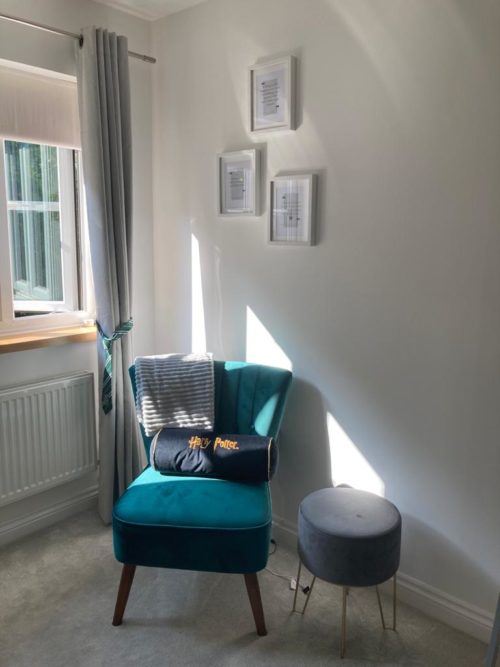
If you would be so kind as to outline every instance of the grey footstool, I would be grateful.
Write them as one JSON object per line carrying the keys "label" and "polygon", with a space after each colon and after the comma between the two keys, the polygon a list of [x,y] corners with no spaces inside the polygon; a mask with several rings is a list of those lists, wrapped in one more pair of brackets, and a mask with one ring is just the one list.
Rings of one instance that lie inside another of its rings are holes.
{"label": "grey footstool", "polygon": [[300,561],[293,607],[295,612],[302,563],[314,575],[302,613],[305,613],[316,577],[343,587],[343,595],[340,657],[344,658],[346,647],[346,621],[347,597],[350,587],[366,587],[375,586],[383,628],[386,628],[378,585],[393,577],[393,629],[396,630],[396,573],[399,567],[401,538],[401,516],[396,507],[390,502],[371,493],[346,487],[324,489],[311,493],[300,504],[298,520],[298,549]]}

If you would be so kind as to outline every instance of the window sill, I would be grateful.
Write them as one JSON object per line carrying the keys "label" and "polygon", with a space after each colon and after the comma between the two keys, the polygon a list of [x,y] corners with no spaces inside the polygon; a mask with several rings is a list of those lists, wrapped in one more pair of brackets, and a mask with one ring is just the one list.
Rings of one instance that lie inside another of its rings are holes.
{"label": "window sill", "polygon": [[96,341],[96,326],[74,326],[72,327],[63,327],[47,330],[42,330],[34,332],[13,334],[6,336],[0,337],[0,354],[58,345],[73,343]]}

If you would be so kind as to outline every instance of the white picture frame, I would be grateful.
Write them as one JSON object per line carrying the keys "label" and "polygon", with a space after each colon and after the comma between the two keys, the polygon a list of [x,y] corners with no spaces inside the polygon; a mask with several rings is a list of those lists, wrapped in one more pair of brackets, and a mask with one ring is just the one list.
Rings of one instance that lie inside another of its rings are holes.
{"label": "white picture frame", "polygon": [[260,212],[260,149],[246,149],[237,151],[224,152],[217,155],[217,212],[219,216],[230,217],[257,217]]}
{"label": "white picture frame", "polygon": [[315,228],[317,185],[317,175],[313,173],[274,176],[270,183],[270,210],[268,230],[268,243],[275,245],[312,246],[315,242]]}
{"label": "white picture frame", "polygon": [[250,131],[255,133],[282,130],[295,130],[296,126],[296,58],[291,55],[260,61],[249,68],[250,104]]}

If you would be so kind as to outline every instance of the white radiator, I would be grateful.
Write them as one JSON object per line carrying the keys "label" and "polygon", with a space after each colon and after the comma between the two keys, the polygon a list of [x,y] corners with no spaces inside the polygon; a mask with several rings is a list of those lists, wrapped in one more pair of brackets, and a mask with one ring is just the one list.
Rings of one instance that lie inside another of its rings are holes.
{"label": "white radiator", "polygon": [[95,469],[97,461],[96,446],[94,383],[92,373],[79,372],[34,383],[0,390],[0,506],[77,478]]}

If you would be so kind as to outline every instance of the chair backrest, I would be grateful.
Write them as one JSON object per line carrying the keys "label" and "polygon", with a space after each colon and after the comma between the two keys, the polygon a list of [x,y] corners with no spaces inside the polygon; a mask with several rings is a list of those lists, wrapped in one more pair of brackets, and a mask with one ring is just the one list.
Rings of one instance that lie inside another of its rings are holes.
{"label": "chair backrest", "polygon": [[[288,370],[267,366],[242,362],[214,361],[215,409],[215,430],[220,433],[244,434],[277,437],[281,423],[293,374]],[[152,437],[146,436],[141,425],[141,432],[148,460]],[[136,396],[135,366],[133,364],[129,370],[134,396]]]}

